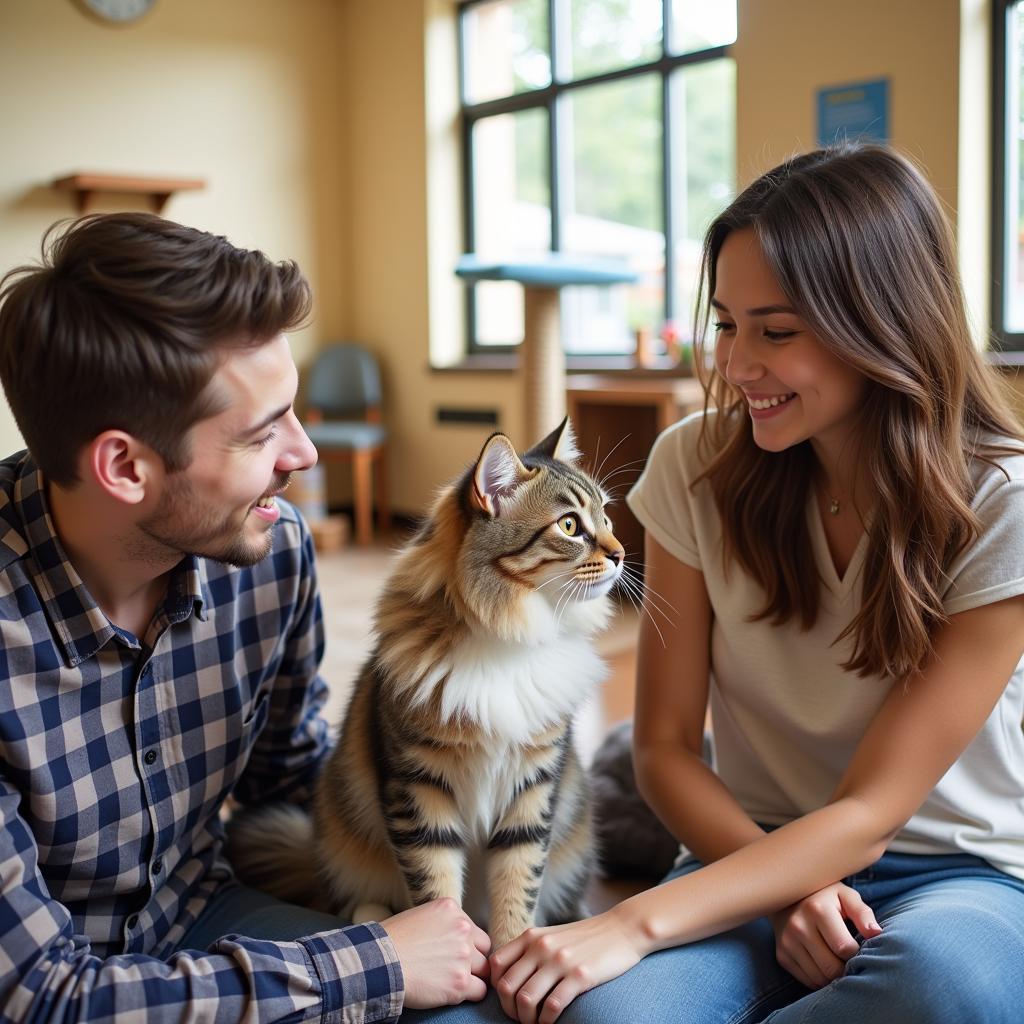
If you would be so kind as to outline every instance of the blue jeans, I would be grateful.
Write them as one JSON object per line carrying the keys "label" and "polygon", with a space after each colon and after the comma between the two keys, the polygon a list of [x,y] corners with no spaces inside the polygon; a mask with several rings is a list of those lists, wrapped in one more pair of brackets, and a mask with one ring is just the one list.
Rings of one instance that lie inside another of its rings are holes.
{"label": "blue jeans", "polygon": [[[773,927],[764,917],[706,940],[654,953],[625,974],[582,995],[566,1009],[559,1021],[575,1024],[841,1024],[1021,1024],[1024,1007],[1024,883],[969,855],[921,856],[889,853],[861,873],[843,880],[860,893],[882,926],[882,934],[864,942],[843,976],[820,990],[808,991],[776,963]],[[400,1018],[407,1024],[504,1024],[507,1020],[492,992],[483,1002],[429,1011],[408,1011]],[[668,879],[697,870],[701,866],[691,859],[669,874]],[[259,937],[294,938],[304,932],[270,935],[261,927]],[[306,921],[322,931],[324,915],[315,915]],[[227,929],[253,935],[246,927]],[[204,914],[192,932],[203,926]]]}
{"label": "blue jeans", "polygon": [[285,903],[257,890],[238,885],[229,885],[219,890],[178,944],[178,949],[205,950],[219,938],[228,934],[238,934],[251,938],[275,941],[288,941],[344,926],[346,922],[336,917],[292,904]]}

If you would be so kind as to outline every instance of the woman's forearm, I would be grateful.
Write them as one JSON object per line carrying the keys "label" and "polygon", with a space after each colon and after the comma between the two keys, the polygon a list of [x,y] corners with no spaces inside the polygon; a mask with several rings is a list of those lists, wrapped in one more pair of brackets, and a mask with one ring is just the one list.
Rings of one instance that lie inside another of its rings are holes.
{"label": "woman's forearm", "polygon": [[866,804],[852,798],[839,800],[758,838],[701,869],[630,898],[608,912],[638,937],[648,952],[697,940],[721,932],[794,903],[833,882],[859,870],[883,854],[889,836],[881,834],[877,821]]}
{"label": "woman's forearm", "polygon": [[765,833],[747,814],[724,784],[704,761],[677,743],[652,749],[637,748],[635,752],[635,772],[641,795],[670,832],[705,864],[709,864],[762,837]]}

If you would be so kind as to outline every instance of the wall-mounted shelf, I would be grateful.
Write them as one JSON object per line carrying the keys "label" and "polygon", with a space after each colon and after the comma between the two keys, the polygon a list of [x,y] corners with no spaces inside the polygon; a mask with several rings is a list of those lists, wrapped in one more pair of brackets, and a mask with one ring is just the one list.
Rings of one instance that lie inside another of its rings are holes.
{"label": "wall-mounted shelf", "polygon": [[74,194],[77,211],[81,214],[87,213],[95,197],[100,193],[143,195],[148,196],[155,212],[160,214],[171,195],[178,191],[202,189],[207,182],[200,179],[185,179],[132,175],[79,172],[54,180],[53,188],[70,191]]}

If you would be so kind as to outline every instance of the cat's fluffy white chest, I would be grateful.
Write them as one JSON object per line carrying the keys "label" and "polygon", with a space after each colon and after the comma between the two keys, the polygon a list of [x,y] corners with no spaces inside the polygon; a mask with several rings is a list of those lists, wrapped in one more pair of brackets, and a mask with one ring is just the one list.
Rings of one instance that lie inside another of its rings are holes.
{"label": "cat's fluffy white chest", "polygon": [[497,744],[491,749],[478,751],[476,755],[465,760],[460,770],[451,781],[462,820],[471,832],[470,841],[485,844],[501,816],[510,805],[517,787],[527,775],[532,774],[530,766],[525,764],[521,751],[514,745]]}
{"label": "cat's fluffy white chest", "polygon": [[457,647],[448,661],[441,702],[441,715],[444,720],[468,719],[498,739],[511,743],[525,743],[556,721],[574,713],[606,676],[606,666],[595,651],[591,638],[569,635],[536,645],[512,644],[489,637],[469,637]]}

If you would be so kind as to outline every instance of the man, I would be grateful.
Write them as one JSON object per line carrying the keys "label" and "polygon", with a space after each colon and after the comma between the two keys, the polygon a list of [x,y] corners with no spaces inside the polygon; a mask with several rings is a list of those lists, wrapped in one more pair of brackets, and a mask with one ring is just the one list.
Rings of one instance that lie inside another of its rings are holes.
{"label": "man", "polygon": [[342,928],[336,919],[283,904],[237,885],[222,854],[221,806],[230,793],[243,804],[270,799],[305,801],[328,748],[320,676],[323,632],[312,545],[300,516],[279,498],[293,472],[311,467],[317,457],[293,410],[298,376],[283,333],[309,314],[309,288],[296,266],[232,247],[226,240],[143,214],[86,217],[56,239],[39,268],[18,268],[0,282],[0,379],[28,449],[0,462],[0,1018],[7,1020],[394,1020],[405,1007],[431,1007],[484,996],[488,939],[450,900],[429,904],[377,923]]}

